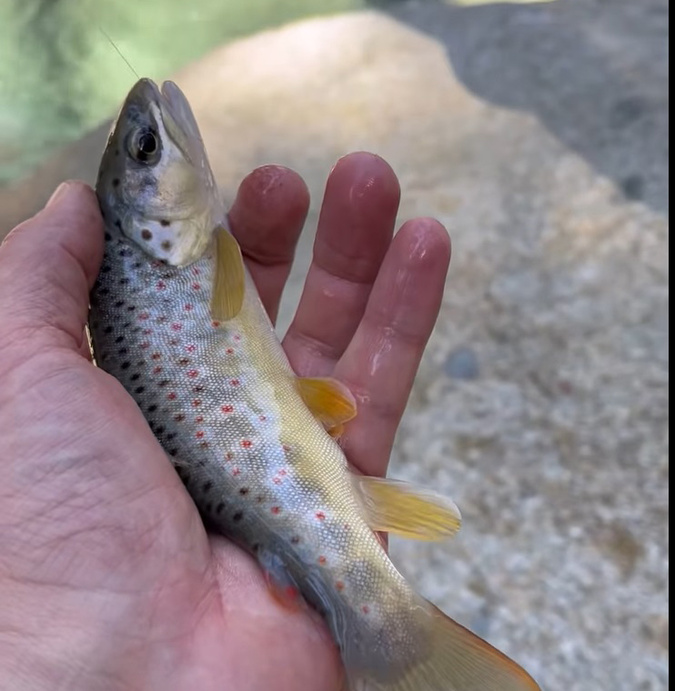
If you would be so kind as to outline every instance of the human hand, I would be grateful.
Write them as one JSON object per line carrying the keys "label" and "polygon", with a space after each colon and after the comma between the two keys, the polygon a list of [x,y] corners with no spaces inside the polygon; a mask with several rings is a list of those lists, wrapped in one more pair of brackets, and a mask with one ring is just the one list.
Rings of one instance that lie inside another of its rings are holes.
{"label": "human hand", "polygon": [[[289,691],[336,691],[341,677],[339,657],[319,617],[304,608],[292,613],[271,596],[255,560],[221,537],[207,535],[195,507],[137,407],[116,380],[91,364],[84,332],[90,291],[101,261],[104,231],[95,197],[86,185],[71,182],[43,211],[14,230],[0,249],[0,540],[0,678],[8,689],[114,691],[123,689]],[[435,220],[419,219],[407,222],[391,240],[400,191],[394,173],[380,158],[360,153],[342,158],[331,173],[324,196],[311,266],[298,310],[283,343],[291,362],[300,375],[333,375],[348,385],[358,401],[358,416],[346,426],[342,442],[350,462],[367,474],[385,473],[395,432],[440,305],[450,253],[448,234]],[[308,207],[307,187],[295,173],[273,165],[253,171],[243,182],[229,217],[267,310],[274,319]]]}

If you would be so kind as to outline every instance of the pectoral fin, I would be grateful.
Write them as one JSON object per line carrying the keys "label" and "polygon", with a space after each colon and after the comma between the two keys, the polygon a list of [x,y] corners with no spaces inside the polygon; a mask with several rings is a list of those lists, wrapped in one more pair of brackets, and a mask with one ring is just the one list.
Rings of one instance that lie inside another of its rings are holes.
{"label": "pectoral fin", "polygon": [[452,501],[434,492],[404,482],[381,478],[355,475],[354,480],[362,497],[368,523],[373,530],[395,534],[405,538],[427,541],[441,540],[453,536],[460,529],[461,517],[458,507]]}
{"label": "pectoral fin", "polygon": [[215,275],[211,303],[211,311],[213,319],[219,321],[226,321],[236,316],[240,311],[243,303],[245,286],[245,271],[241,251],[235,238],[223,227],[218,227],[215,233]]}
{"label": "pectoral fin", "polygon": [[344,424],[356,416],[356,404],[353,396],[347,387],[336,379],[328,378],[318,378],[302,377],[297,379],[298,390],[304,402],[314,415],[324,426],[332,436],[338,436],[342,433]]}

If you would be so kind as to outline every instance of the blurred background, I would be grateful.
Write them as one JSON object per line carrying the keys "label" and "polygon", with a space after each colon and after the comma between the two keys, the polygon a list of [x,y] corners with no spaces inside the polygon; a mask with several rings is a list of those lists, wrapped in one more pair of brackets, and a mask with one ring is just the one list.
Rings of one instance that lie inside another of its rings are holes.
{"label": "blurred background", "polygon": [[454,255],[440,317],[426,354],[396,443],[391,474],[435,487],[458,501],[466,523],[450,545],[392,542],[393,560],[442,609],[523,663],[546,690],[659,691],[668,687],[668,0],[561,0],[540,5],[488,4],[466,8],[438,0],[229,0],[194,0],[188,9],[182,0],[4,0],[0,5],[0,237],[39,208],[60,181],[71,176],[93,181],[111,118],[136,77],[108,40],[108,36],[140,76],[176,79],[193,104],[219,184],[230,201],[241,178],[256,165],[273,162],[296,168],[307,180],[314,201],[284,301],[279,330],[287,326],[310,258],[319,202],[328,172],[337,158],[356,148],[375,151],[391,162],[403,185],[400,221],[415,215],[436,215],[451,231]]}

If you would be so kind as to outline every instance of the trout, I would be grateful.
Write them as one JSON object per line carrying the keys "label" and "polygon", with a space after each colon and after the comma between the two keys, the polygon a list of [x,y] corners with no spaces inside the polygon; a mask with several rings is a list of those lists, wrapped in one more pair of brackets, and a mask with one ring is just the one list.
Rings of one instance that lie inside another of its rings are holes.
{"label": "trout", "polygon": [[447,616],[415,592],[394,566],[375,531],[383,531],[420,539],[436,539],[453,534],[459,527],[460,515],[452,501],[402,482],[355,475],[335,438],[344,423],[356,414],[354,399],[345,386],[329,378],[300,378],[293,372],[243,262],[239,246],[228,228],[226,214],[190,104],[175,83],[140,79],[130,91],[115,122],[102,157],[96,190],[105,224],[105,251],[100,273],[91,294],[90,332],[96,364],[118,379],[138,405],[209,527],[253,553],[277,593],[298,593],[323,616],[341,654],[351,691],[535,691],[539,687],[521,667]]}

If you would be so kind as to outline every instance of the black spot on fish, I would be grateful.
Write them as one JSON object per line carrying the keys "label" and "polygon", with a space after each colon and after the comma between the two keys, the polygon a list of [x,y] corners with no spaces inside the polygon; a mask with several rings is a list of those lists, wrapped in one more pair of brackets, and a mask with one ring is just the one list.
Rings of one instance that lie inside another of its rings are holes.
{"label": "black spot on fish", "polygon": [[199,386],[195,386],[193,390],[195,393],[199,393],[203,392],[204,388],[204,386],[202,385],[197,385]]}
{"label": "black spot on fish", "polygon": [[157,405],[153,405],[155,404],[148,406],[147,411],[153,413],[151,412],[155,412],[157,409]]}
{"label": "black spot on fish", "polygon": [[114,187],[118,187],[120,183],[120,182],[119,178],[114,178],[112,181],[112,186]]}
{"label": "black spot on fish", "polygon": [[115,343],[119,343],[123,342],[125,337],[122,335],[121,335],[117,337],[116,336]]}
{"label": "black spot on fish", "polygon": [[120,220],[118,219],[117,218],[114,222],[114,225],[121,230],[122,229],[122,225]]}
{"label": "black spot on fish", "polygon": [[135,269],[138,269],[142,267],[142,263],[140,262],[136,262],[131,266]]}
{"label": "black spot on fish", "polygon": [[158,384],[158,386],[163,387],[164,387],[170,383],[170,380],[161,380]]}
{"label": "black spot on fish", "polygon": [[137,366],[140,367],[141,367],[145,366],[146,362],[143,360],[141,360],[137,362]]}
{"label": "black spot on fish", "polygon": [[116,156],[119,156],[120,151],[118,150],[120,149],[116,149],[114,152],[115,157]]}
{"label": "black spot on fish", "polygon": [[246,487],[243,487],[239,489],[239,494],[243,496],[247,495],[249,491],[250,490]]}
{"label": "black spot on fish", "polygon": [[178,454],[178,450],[177,448],[173,448],[169,450],[168,453],[171,456],[175,456]]}
{"label": "black spot on fish", "polygon": [[102,274],[103,273],[107,273],[110,272],[111,268],[111,267],[107,265],[103,265],[100,270]]}
{"label": "black spot on fish", "polygon": [[295,536],[291,537],[291,543],[293,544],[297,544],[301,541],[300,540],[299,536]]}
{"label": "black spot on fish", "polygon": [[150,230],[146,228],[147,229],[142,229],[141,233],[141,237],[142,239],[147,241],[151,240],[153,236],[151,231]]}
{"label": "black spot on fish", "polygon": [[140,386],[136,388],[135,391],[136,394],[140,394],[144,392],[146,387]]}
{"label": "black spot on fish", "polygon": [[205,511],[206,513],[210,513],[212,509],[212,502],[207,502],[205,505]]}
{"label": "black spot on fish", "polygon": [[128,354],[128,349],[126,348],[122,348],[118,350],[118,355],[120,355],[120,356]]}
{"label": "black spot on fish", "polygon": [[260,544],[258,543],[253,543],[251,547],[251,548],[254,553],[259,551],[260,547]]}
{"label": "black spot on fish", "polygon": [[119,283],[120,285],[124,285],[129,283],[129,279],[125,277],[119,279]]}
{"label": "black spot on fish", "polygon": [[105,334],[109,334],[113,332],[114,328],[111,326],[107,326],[106,328],[105,326],[104,332]]}
{"label": "black spot on fish", "polygon": [[124,370],[128,369],[131,365],[132,364],[128,361],[124,361],[121,365],[121,369],[125,369]]}
{"label": "black spot on fish", "polygon": [[100,295],[108,295],[110,292],[108,288],[103,288],[105,287],[101,288],[98,291]]}
{"label": "black spot on fish", "polygon": [[172,222],[166,219],[160,219],[160,224],[165,227],[168,227],[171,223]]}
{"label": "black spot on fish", "polygon": [[157,427],[155,431],[156,434],[161,435],[164,433],[165,429],[165,427],[160,425],[160,426]]}
{"label": "black spot on fish", "polygon": [[204,483],[202,489],[204,493],[208,493],[212,487],[212,482],[210,481],[208,481]]}
{"label": "black spot on fish", "polygon": [[127,329],[131,326],[131,322],[126,322],[123,324],[123,328],[125,329]]}
{"label": "black spot on fish", "polygon": [[175,438],[176,434],[177,433],[169,433],[166,435],[166,439],[170,441],[171,440]]}
{"label": "black spot on fish", "polygon": [[222,502],[220,502],[216,507],[216,511],[215,509],[216,514],[220,514],[223,510],[225,508],[225,504]]}
{"label": "black spot on fish", "polygon": [[134,311],[136,309],[135,305],[130,305],[127,307],[127,311]]}
{"label": "black spot on fish", "polygon": [[232,519],[234,522],[238,522],[242,520],[243,516],[243,512],[242,511],[238,511],[233,514]]}
{"label": "black spot on fish", "polygon": [[107,232],[106,231],[104,235],[105,241],[110,241],[112,240],[112,236]]}
{"label": "black spot on fish", "polygon": [[123,300],[119,300],[114,303],[114,307],[117,308],[123,307],[125,303]]}
{"label": "black spot on fish", "polygon": [[161,246],[162,249],[166,251],[168,251],[171,249],[172,245],[172,243],[170,241],[166,240],[164,241],[162,241]]}
{"label": "black spot on fish", "polygon": [[137,381],[140,377],[140,375],[139,373],[135,373],[131,376],[131,380],[133,381]]}

